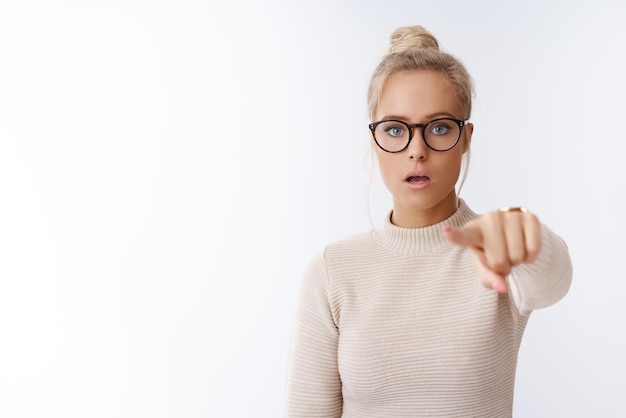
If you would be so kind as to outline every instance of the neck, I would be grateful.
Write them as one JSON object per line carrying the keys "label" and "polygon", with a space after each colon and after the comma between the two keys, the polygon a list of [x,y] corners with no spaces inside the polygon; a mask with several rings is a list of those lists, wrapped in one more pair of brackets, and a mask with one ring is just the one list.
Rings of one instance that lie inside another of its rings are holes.
{"label": "neck", "polygon": [[458,205],[458,200],[454,191],[453,191],[441,201],[433,206],[429,207],[423,207],[407,206],[395,201],[391,219],[392,224],[400,227],[411,228],[420,228],[425,227],[439,223],[450,217],[457,209]]}

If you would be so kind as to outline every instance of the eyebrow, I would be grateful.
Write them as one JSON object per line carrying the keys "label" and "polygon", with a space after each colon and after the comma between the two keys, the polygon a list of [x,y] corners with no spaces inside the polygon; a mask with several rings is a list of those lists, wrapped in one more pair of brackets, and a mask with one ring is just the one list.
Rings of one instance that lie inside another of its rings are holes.
{"label": "eyebrow", "polygon": [[[443,111],[444,112],[437,112],[430,114],[424,116],[424,119],[431,120],[441,117],[448,117],[454,119],[458,119],[456,116],[451,113]],[[394,119],[408,122],[410,120],[407,117],[398,115],[385,115],[379,120],[385,120]]]}

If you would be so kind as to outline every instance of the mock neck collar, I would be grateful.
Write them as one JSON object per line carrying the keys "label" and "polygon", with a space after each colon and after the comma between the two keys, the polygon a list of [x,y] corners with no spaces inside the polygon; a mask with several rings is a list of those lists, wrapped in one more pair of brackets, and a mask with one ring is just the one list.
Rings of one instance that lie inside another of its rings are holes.
{"label": "mock neck collar", "polygon": [[431,252],[450,245],[443,235],[442,228],[443,225],[450,225],[454,227],[459,227],[463,225],[467,222],[478,217],[466,204],[463,199],[459,199],[459,205],[457,209],[450,217],[439,223],[425,227],[417,228],[407,228],[397,226],[391,223],[391,218],[392,210],[387,214],[382,227],[378,228],[374,231],[374,239],[380,246],[397,253],[410,255]]}

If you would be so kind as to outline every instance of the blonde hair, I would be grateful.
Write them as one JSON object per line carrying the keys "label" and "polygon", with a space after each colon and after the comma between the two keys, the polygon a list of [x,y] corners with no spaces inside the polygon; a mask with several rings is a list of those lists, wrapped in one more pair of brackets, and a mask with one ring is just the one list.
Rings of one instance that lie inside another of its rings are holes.
{"label": "blonde hair", "polygon": [[457,58],[439,49],[439,45],[435,37],[421,25],[397,28],[391,35],[389,52],[382,60],[374,71],[370,80],[367,97],[370,118],[372,122],[384,87],[389,78],[394,74],[405,71],[426,70],[437,71],[446,77],[454,89],[460,104],[465,113],[463,117],[468,120],[471,114],[473,87],[471,78],[464,66]]}
{"label": "blonde hair", "polygon": [[[391,35],[389,52],[383,58],[372,74],[368,88],[367,101],[370,121],[374,123],[374,118],[384,87],[391,76],[400,72],[422,70],[429,70],[438,72],[445,76],[454,90],[460,105],[464,113],[462,117],[466,120],[470,118],[472,108],[473,84],[470,76],[463,64],[455,57],[439,49],[439,44],[436,38],[422,26],[417,25],[397,28]],[[466,144],[467,150],[465,157],[465,168],[459,191],[465,181],[469,164],[469,144]]]}

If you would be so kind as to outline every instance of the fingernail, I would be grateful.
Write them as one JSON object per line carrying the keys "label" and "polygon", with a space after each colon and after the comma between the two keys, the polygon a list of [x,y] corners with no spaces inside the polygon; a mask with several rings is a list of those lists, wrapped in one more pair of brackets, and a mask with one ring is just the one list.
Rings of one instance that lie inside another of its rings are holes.
{"label": "fingernail", "polygon": [[493,289],[497,291],[499,293],[504,294],[508,292],[508,288],[506,284],[501,281],[497,279],[493,279],[491,282],[492,288]]}

